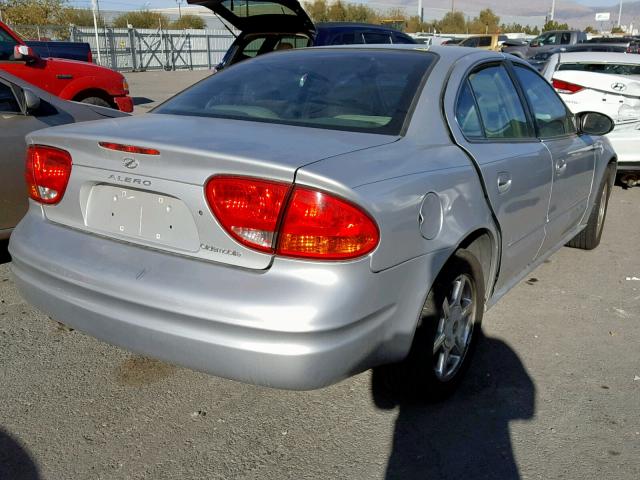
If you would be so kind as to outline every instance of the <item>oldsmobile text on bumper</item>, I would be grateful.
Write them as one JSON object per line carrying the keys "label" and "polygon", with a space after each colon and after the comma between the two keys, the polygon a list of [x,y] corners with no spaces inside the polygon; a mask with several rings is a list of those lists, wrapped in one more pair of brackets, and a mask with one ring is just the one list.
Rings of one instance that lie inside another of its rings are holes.
{"label": "oldsmobile text on bumper", "polygon": [[13,233],[10,247],[16,284],[25,298],[55,319],[113,344],[144,354],[219,376],[273,387],[304,390],[322,387],[379,364],[401,360],[408,352],[418,316],[434,275],[432,270],[449,251],[422,256],[380,273],[372,273],[368,256],[355,262],[315,263],[275,258],[270,269],[257,271],[235,268],[164,253],[70,229],[44,220],[39,207],[32,205],[30,211]]}

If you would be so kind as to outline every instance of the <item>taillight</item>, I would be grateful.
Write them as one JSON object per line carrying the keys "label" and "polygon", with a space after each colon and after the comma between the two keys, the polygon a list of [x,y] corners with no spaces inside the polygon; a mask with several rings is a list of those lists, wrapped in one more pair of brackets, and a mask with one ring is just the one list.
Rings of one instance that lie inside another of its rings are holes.
{"label": "taillight", "polygon": [[266,252],[274,252],[274,242],[278,222],[290,185],[286,184],[243,177],[219,176],[211,179],[206,186],[206,198],[214,214],[228,233],[241,243],[249,247]]}
{"label": "taillight", "polygon": [[555,89],[560,93],[567,94],[573,94],[584,90],[584,87],[572,83],[557,79],[553,79],[552,84]]}
{"label": "taillight", "polygon": [[276,253],[285,256],[332,260],[349,259],[367,254],[377,246],[379,238],[377,226],[370,217],[355,205],[326,193],[302,187],[296,187],[288,204],[280,234]]}
{"label": "taillight", "polygon": [[71,156],[67,151],[52,147],[39,145],[33,145],[28,147],[25,175],[29,196],[33,199],[41,203],[51,205],[59,203],[63,197],[70,177],[72,166],[72,160]]}
{"label": "taillight", "polygon": [[265,252],[291,257],[331,260],[345,260],[365,255],[373,250],[379,242],[379,233],[376,224],[364,211],[349,202],[327,193],[304,187],[293,187],[288,184],[245,177],[215,176],[205,186],[206,198],[214,214],[225,230],[243,245]]}

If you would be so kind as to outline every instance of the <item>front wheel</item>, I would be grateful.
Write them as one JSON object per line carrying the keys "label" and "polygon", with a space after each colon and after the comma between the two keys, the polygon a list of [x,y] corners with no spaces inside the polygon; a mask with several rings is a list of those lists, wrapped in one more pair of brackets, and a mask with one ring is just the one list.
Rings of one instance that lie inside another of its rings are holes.
{"label": "front wheel", "polygon": [[473,254],[465,250],[459,250],[449,262],[437,279],[423,307],[411,349],[407,358],[402,362],[380,368],[388,386],[397,394],[429,402],[440,401],[452,394],[469,366],[475,345],[480,333],[480,327],[484,310],[485,297],[483,273],[480,264]]}
{"label": "front wheel", "polygon": [[83,103],[104,107],[109,108],[113,108],[113,107],[110,103],[103,99],[99,97],[88,97],[80,101]]}

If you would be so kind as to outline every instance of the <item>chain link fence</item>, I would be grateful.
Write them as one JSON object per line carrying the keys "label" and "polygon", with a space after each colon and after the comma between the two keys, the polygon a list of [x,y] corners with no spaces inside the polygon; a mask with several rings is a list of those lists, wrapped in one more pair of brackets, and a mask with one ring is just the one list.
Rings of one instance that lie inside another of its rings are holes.
{"label": "chain link fence", "polygon": [[162,28],[152,29],[119,28],[103,27],[98,29],[98,36],[92,27],[11,25],[22,37],[29,40],[86,42],[91,46],[94,62],[118,71],[172,70],[187,69],[210,69],[219,63],[234,40],[233,34],[226,30],[171,30]]}
{"label": "chain link fence", "polygon": [[105,27],[98,30],[97,43],[95,29],[72,26],[70,30],[70,41],[85,42],[91,45],[94,60],[110,68],[120,71],[168,70],[191,69],[210,69],[219,63],[234,39],[230,32],[223,30],[169,30],[161,28],[155,29],[113,28]]}

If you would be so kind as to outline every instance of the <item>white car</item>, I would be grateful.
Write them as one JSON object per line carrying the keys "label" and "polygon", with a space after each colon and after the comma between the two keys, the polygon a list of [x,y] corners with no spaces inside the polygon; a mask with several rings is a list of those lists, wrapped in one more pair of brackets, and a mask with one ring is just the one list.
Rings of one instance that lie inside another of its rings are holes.
{"label": "white car", "polygon": [[629,186],[640,185],[640,118],[640,55],[605,52],[577,52],[552,54],[542,73],[553,86],[573,112],[595,111],[606,114],[616,122],[615,130],[607,135],[618,155],[618,170],[622,182]]}

